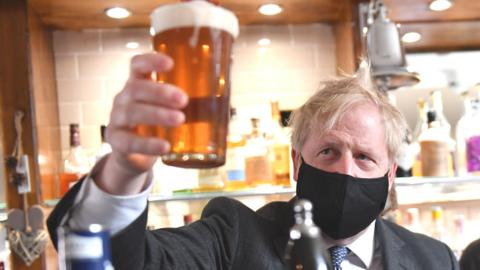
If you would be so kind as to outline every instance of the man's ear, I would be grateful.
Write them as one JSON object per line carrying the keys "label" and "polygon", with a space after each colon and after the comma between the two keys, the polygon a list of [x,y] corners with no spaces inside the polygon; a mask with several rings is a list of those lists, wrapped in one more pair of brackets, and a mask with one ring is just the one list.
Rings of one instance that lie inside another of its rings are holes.
{"label": "man's ear", "polygon": [[389,188],[387,189],[390,191],[392,187],[396,176],[397,165],[398,164],[394,163],[390,166],[390,169],[388,173]]}
{"label": "man's ear", "polygon": [[300,153],[296,151],[292,148],[291,152],[291,156],[293,163],[293,178],[296,182],[298,179],[298,170],[300,166]]}

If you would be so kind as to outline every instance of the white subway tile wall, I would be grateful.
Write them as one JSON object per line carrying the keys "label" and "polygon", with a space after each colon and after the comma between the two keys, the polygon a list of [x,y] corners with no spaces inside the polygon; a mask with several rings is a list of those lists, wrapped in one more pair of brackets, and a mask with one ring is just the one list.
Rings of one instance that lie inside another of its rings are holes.
{"label": "white subway tile wall", "polygon": [[[234,48],[232,72],[232,105],[238,108],[238,113],[246,118],[254,116],[264,118],[269,116],[269,100],[279,99],[281,109],[293,109],[301,105],[317,88],[320,81],[336,74],[335,51],[334,37],[331,26],[327,24],[310,24],[312,25],[252,26],[242,26]],[[82,145],[92,154],[100,144],[100,125],[107,124],[114,96],[121,90],[128,76],[130,58],[136,54],[151,51],[151,37],[147,29],[137,29],[91,30],[78,32],[68,31],[54,31],[54,46],[63,154],[68,151],[68,124],[75,121],[80,124]],[[264,46],[259,46],[258,39],[268,38],[271,44]],[[129,41],[138,43],[136,48],[130,49],[125,46]]]}

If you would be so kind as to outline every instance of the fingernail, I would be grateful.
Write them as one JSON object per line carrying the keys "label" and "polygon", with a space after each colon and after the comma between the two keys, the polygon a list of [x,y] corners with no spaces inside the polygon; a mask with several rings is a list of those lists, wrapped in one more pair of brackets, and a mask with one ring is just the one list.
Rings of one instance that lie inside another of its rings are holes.
{"label": "fingernail", "polygon": [[170,151],[171,146],[169,142],[168,141],[164,141],[163,146],[162,152],[163,151],[165,153],[169,151]]}
{"label": "fingernail", "polygon": [[187,100],[187,98],[186,94],[185,94],[181,92],[175,92],[173,96],[173,97],[175,101],[176,102],[181,105],[182,105],[186,104]]}
{"label": "fingernail", "polygon": [[185,121],[185,117],[184,113],[180,112],[175,112],[171,114],[171,118],[170,119],[172,124],[180,124],[184,122]]}

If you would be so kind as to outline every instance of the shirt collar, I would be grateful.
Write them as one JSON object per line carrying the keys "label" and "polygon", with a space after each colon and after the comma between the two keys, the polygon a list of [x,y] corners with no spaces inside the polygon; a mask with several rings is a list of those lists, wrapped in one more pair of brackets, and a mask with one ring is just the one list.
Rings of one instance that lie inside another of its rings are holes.
{"label": "shirt collar", "polygon": [[369,268],[372,261],[375,245],[375,241],[374,237],[375,233],[375,219],[366,229],[364,233],[361,235],[353,242],[347,246],[351,251],[363,262],[367,269]]}

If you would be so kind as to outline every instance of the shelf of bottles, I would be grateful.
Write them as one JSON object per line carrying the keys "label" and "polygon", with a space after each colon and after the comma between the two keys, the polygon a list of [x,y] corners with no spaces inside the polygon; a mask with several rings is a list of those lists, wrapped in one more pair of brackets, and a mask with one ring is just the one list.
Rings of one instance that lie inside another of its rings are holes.
{"label": "shelf of bottles", "polygon": [[273,186],[267,187],[260,187],[248,189],[241,190],[227,191],[203,192],[196,192],[189,190],[184,190],[179,192],[175,192],[171,195],[154,195],[154,194],[149,197],[149,201],[154,202],[170,201],[189,200],[206,200],[211,199],[217,197],[237,197],[260,196],[290,194],[293,196],[295,193],[295,187],[287,187]]}
{"label": "shelf of bottles", "polygon": [[[473,89],[469,95],[465,95],[464,115],[456,125],[456,132],[451,132],[451,127],[443,113],[442,97],[440,91],[433,91],[427,100],[418,100],[418,122],[412,133],[405,141],[400,155],[397,161],[399,168],[396,182],[400,204],[410,204],[437,201],[475,200],[480,199],[480,172],[480,109],[480,89]],[[271,102],[271,117],[244,119],[233,108],[229,125],[227,163],[220,168],[197,171],[196,179],[191,185],[180,188],[169,186],[173,182],[185,182],[181,172],[166,173],[171,169],[163,167],[158,174],[162,180],[155,179],[150,201],[189,200],[207,199],[219,196],[237,197],[274,195],[278,194],[295,195],[295,182],[291,180],[292,168],[289,145],[289,130],[284,124],[278,102]],[[82,175],[87,169],[81,170],[80,150],[78,125],[71,125],[71,152],[65,160],[63,175]],[[53,199],[44,197],[46,206],[54,206],[59,198],[52,195]],[[60,181],[61,195],[76,178],[71,181]],[[166,183],[155,184],[162,181],[170,182]],[[455,133],[455,140],[450,136]],[[102,155],[109,151],[101,151]],[[102,139],[102,145],[106,143]]]}
{"label": "shelf of bottles", "polygon": [[[467,200],[480,200],[480,175],[469,175],[471,176],[453,177],[400,177],[395,180],[398,199],[400,204],[416,204],[432,202],[466,201]],[[207,200],[218,196],[233,197],[261,196],[286,194],[295,195],[295,187],[268,186],[251,188],[241,190],[225,191],[201,192],[196,192],[193,190],[182,190],[169,195],[158,195],[152,194],[149,199],[152,202],[188,200]]]}

